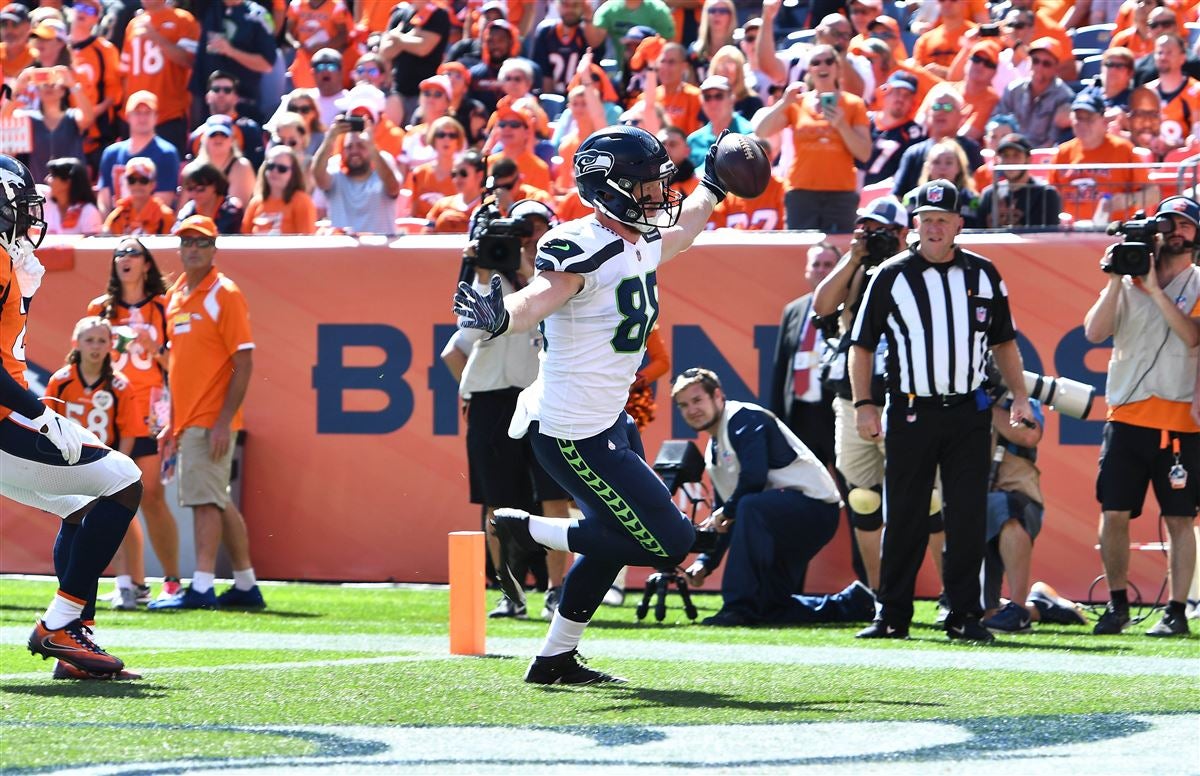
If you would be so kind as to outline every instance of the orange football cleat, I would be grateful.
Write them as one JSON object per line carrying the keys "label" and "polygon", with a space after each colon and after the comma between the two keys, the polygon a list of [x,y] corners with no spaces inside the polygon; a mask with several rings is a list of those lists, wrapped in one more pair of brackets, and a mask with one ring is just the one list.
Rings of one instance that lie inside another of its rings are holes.
{"label": "orange football cleat", "polygon": [[124,668],[123,660],[109,654],[92,641],[87,630],[80,620],[76,619],[59,629],[51,629],[46,627],[43,621],[38,620],[28,642],[29,651],[35,655],[41,655],[44,659],[57,658],[87,673],[100,674],[116,674]]}
{"label": "orange football cleat", "polygon": [[114,673],[106,673],[102,674],[86,672],[62,660],[58,660],[52,675],[53,680],[94,680],[117,681],[130,681],[142,679],[142,675],[125,670]]}

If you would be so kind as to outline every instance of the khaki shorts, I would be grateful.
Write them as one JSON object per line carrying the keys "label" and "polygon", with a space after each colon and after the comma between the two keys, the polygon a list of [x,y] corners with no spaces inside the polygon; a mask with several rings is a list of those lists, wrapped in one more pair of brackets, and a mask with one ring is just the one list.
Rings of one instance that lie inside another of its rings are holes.
{"label": "khaki shorts", "polygon": [[209,450],[209,429],[200,427],[187,427],[178,438],[178,455],[176,467],[178,479],[179,502],[181,506],[192,507],[213,504],[224,511],[230,500],[229,492],[236,435],[231,435],[231,443],[225,455],[218,461],[212,460]]}
{"label": "khaki shorts", "polygon": [[835,397],[832,402],[835,415],[835,452],[836,466],[851,487],[872,488],[883,483],[884,463],[884,443],[882,437],[876,442],[864,440],[858,433],[856,423],[856,416],[852,401]]}

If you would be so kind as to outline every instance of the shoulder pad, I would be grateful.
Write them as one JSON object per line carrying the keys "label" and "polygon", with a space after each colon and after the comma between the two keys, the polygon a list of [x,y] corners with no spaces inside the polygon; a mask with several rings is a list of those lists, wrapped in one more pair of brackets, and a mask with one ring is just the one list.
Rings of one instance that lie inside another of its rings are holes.
{"label": "shoulder pad", "polygon": [[539,271],[561,271],[585,274],[596,270],[606,261],[622,253],[624,249],[624,242],[618,237],[583,220],[557,226],[545,235],[539,245],[535,265]]}

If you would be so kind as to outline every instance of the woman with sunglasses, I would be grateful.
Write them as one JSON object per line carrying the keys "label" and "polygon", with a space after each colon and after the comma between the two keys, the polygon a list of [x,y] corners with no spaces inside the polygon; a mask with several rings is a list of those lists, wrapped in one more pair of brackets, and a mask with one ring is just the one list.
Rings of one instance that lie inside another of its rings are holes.
{"label": "woman with sunglasses", "polygon": [[737,27],[737,15],[733,0],[705,0],[701,12],[698,36],[688,49],[688,61],[693,71],[696,83],[700,83],[711,73],[710,63],[714,55],[724,46],[736,46],[733,33]]}
{"label": "woman with sunglasses", "polygon": [[250,201],[243,217],[242,234],[314,234],[316,230],[316,209],[313,201],[306,191],[305,176],[297,154],[288,146],[275,146],[268,150],[266,159],[259,173],[254,196]]}
{"label": "woman with sunglasses", "polygon": [[747,62],[740,49],[730,44],[720,48],[712,57],[708,70],[710,75],[724,76],[733,89],[734,111],[748,121],[764,106],[762,99],[748,87]]}
{"label": "woman with sunglasses", "polygon": [[406,185],[411,191],[411,214],[413,218],[425,218],[432,206],[439,200],[457,193],[453,177],[455,161],[465,149],[465,134],[461,125],[454,119],[448,116],[444,116],[434,121],[429,128],[427,141],[437,154],[435,159],[419,166],[409,174]]}
{"label": "woman with sunglasses", "polygon": [[[127,433],[132,440],[128,454],[142,471],[143,491],[141,509],[152,546],[165,575],[160,599],[179,592],[179,548],[178,529],[166,502],[161,479],[161,465],[156,434],[166,419],[164,409],[167,405],[160,397],[165,390],[166,349],[168,339],[166,321],[166,283],[151,252],[137,238],[129,237],[120,241],[114,251],[106,292],[88,304],[87,313],[105,320],[112,326],[129,327],[137,336],[132,342],[119,340],[122,347],[112,351],[112,368],[126,377],[130,387],[130,399],[134,406],[133,422]],[[134,520],[118,557],[141,559],[141,532]],[[133,570],[139,563],[132,559],[127,567]]]}
{"label": "woman with sunglasses", "polygon": [[104,234],[123,235],[168,234],[175,222],[175,212],[153,195],[157,176],[157,168],[153,160],[147,157],[134,157],[124,164],[125,188],[128,194],[117,201],[104,223]]}
{"label": "woman with sunglasses", "polygon": [[48,171],[45,181],[49,188],[45,210],[46,234],[77,234],[90,235],[99,234],[103,228],[103,219],[97,206],[95,196],[86,167],[80,159],[68,157],[51,160],[47,165]]}
{"label": "woman with sunglasses", "polygon": [[456,193],[438,200],[430,209],[427,215],[429,223],[425,229],[424,233],[459,233],[464,234],[468,232],[470,215],[480,203],[483,192],[483,183],[486,172],[486,161],[478,152],[469,151],[464,154],[451,173]]}
{"label": "woman with sunglasses", "polygon": [[386,93],[390,88],[390,71],[386,69],[381,57],[376,52],[368,52],[359,57],[351,74],[356,85],[365,83],[375,87]]}
{"label": "woman with sunglasses", "polygon": [[[16,99],[3,101],[0,116],[29,119],[31,134],[31,149],[27,165],[35,181],[43,179],[47,174],[49,160],[63,157],[84,158],[84,141],[94,120],[94,105],[81,95],[82,86],[71,69],[66,67],[28,68],[20,72],[15,85]],[[38,109],[17,107],[23,99],[32,93],[36,94]]]}
{"label": "woman with sunglasses", "polygon": [[186,165],[181,172],[180,179],[185,202],[177,214],[177,221],[181,222],[193,215],[203,215],[212,219],[221,234],[241,234],[244,209],[240,200],[229,195],[229,182],[217,167],[196,160]]}
{"label": "woman with sunglasses", "polygon": [[788,229],[818,229],[831,233],[848,233],[854,229],[859,196],[855,162],[867,162],[872,150],[867,113],[863,99],[839,89],[840,61],[832,45],[817,45],[811,52],[805,84],[795,83],[788,86],[783,97],[759,121],[755,131],[760,137],[769,138],[784,130],[792,133],[794,153],[788,174],[785,202]]}
{"label": "woman with sunglasses", "polygon": [[319,112],[315,101],[309,90],[301,89],[296,89],[287,96],[284,102],[286,111],[298,114],[306,120],[309,139],[309,143],[305,153],[311,157],[316,151],[324,137],[325,128],[321,121]]}

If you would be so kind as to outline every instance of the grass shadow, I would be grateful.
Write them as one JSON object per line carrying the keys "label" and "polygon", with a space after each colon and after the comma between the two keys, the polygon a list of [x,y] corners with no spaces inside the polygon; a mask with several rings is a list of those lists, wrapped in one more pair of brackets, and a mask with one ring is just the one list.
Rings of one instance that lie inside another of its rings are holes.
{"label": "grass shadow", "polygon": [[166,686],[135,681],[98,681],[76,681],[30,684],[17,684],[0,686],[0,692],[21,695],[49,698],[110,698],[153,699],[166,698],[168,694]]}
{"label": "grass shadow", "polygon": [[735,695],[694,690],[675,690],[633,686],[626,684],[605,684],[593,686],[597,689],[603,689],[621,701],[606,708],[597,709],[607,711],[628,711],[631,703],[652,708],[668,708],[725,709],[765,713],[770,712],[779,713],[816,712],[834,714],[844,713],[851,709],[866,707],[892,707],[919,706],[931,708],[941,708],[947,705],[940,703],[874,699],[870,698],[839,699],[835,698],[808,700],[751,700]]}

